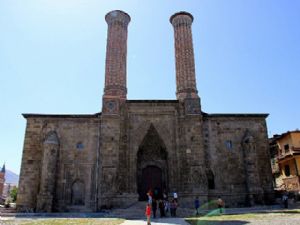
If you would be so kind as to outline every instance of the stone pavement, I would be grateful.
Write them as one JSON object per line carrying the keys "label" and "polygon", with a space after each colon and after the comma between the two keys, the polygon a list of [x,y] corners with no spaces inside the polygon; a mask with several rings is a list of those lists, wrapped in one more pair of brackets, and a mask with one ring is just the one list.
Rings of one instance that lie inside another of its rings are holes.
{"label": "stone pavement", "polygon": [[[109,212],[109,217],[123,218],[128,219],[142,219],[144,218],[145,210],[145,202],[138,202],[127,208],[119,209],[114,209],[110,211]],[[267,206],[257,206],[253,207],[235,208],[227,208],[225,209],[223,214],[227,214],[229,215],[234,214],[257,213],[268,213],[272,212],[277,213],[283,210],[282,206],[278,205],[269,205]],[[183,218],[188,217],[195,215],[195,211],[194,209],[186,208],[179,207],[177,210],[177,217]],[[210,215],[215,214],[216,209],[212,209],[208,210],[206,209],[202,209],[201,212],[202,215]],[[292,206],[288,208],[291,209],[300,208],[300,204],[299,203]],[[157,216],[159,217],[159,209],[157,212]],[[167,214],[167,218],[169,218],[170,214]]]}
{"label": "stone pavement", "polygon": [[[189,225],[184,219],[180,218],[159,218],[155,219],[151,219],[151,225]],[[135,220],[127,220],[123,223],[120,225],[146,225],[147,223],[146,219],[137,219]]]}

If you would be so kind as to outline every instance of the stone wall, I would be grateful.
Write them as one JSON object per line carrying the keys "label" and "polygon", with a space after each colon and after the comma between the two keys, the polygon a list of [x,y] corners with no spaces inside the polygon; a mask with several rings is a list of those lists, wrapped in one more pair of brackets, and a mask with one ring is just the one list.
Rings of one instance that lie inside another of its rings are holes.
{"label": "stone wall", "polygon": [[[101,195],[103,207],[109,202],[117,206],[129,204],[138,199],[138,186],[141,169],[151,165],[160,167],[163,171],[163,179],[166,184],[165,188],[170,194],[174,191],[180,193],[183,204],[185,198],[188,206],[190,199],[198,195],[202,201],[207,201],[207,186],[205,168],[202,129],[202,115],[190,115],[186,112],[184,103],[180,103],[176,100],[139,101],[129,100],[122,108],[120,116],[114,115],[103,115],[103,127],[106,123],[102,138],[101,158],[105,164],[102,173],[104,187],[108,185],[110,189]],[[139,155],[149,133],[153,132],[157,135],[152,139],[158,139],[159,145],[157,148],[163,148],[167,155],[167,159],[159,158],[156,152],[149,149],[148,161],[140,162]],[[116,129],[118,121],[120,124],[120,130]],[[107,182],[105,177],[109,177],[111,181]],[[110,162],[112,165],[105,165]],[[123,202],[119,202],[121,198]]]}
{"label": "stone wall", "polygon": [[34,210],[43,212],[60,211],[96,211],[104,207],[122,207],[130,205],[138,200],[142,168],[149,166],[155,166],[161,169],[163,178],[164,186],[170,195],[175,190],[178,194],[182,206],[189,206],[197,195],[203,203],[221,196],[228,206],[239,206],[268,203],[272,198],[272,181],[265,120],[266,115],[228,114],[189,114],[184,103],[174,100],[162,101],[130,101],[121,106],[120,115],[92,115],[84,117],[74,116],[26,116],[27,122],[19,187],[18,206],[19,211]]}
{"label": "stone wall", "polygon": [[42,167],[41,162],[43,154],[42,147],[42,140],[43,138],[41,133],[43,122],[38,118],[28,118],[27,122],[24,143],[22,159],[20,177],[19,182],[19,186],[17,202],[17,206],[19,211],[32,211],[36,209],[36,205],[37,197],[39,189],[40,177],[40,172]]}
{"label": "stone wall", "polygon": [[[267,133],[265,121],[265,116],[245,115],[208,115],[204,116],[204,143],[207,161],[207,169],[213,173],[215,181],[215,188],[208,191],[209,195],[209,199],[214,199],[221,195],[226,201],[228,205],[234,205],[239,206],[247,204],[261,204],[269,202],[268,195],[272,193],[272,187],[271,168],[269,160],[269,155],[267,139]],[[249,151],[243,142],[248,137],[253,137],[253,148]],[[255,199],[251,203],[247,202],[247,195],[255,195]]]}
{"label": "stone wall", "polygon": [[[25,116],[27,119],[27,125],[24,146],[19,186],[20,190],[18,196],[18,211],[32,210],[43,211],[91,211],[95,209],[96,205],[96,180],[95,173],[97,157],[97,152],[99,152],[99,138],[100,134],[99,129],[100,123],[100,119],[95,116],[88,118],[66,118],[63,116],[54,118],[50,116],[35,117]],[[50,159],[50,155],[46,153],[45,142],[47,135],[52,132],[57,133],[59,144],[59,149],[57,156],[56,168],[54,178],[49,176],[50,171],[48,162],[55,163]],[[47,200],[53,203],[51,208],[44,208],[43,205],[49,206],[49,204],[45,204]],[[47,188],[50,184],[54,186],[52,193]],[[45,198],[45,193],[53,199]]]}

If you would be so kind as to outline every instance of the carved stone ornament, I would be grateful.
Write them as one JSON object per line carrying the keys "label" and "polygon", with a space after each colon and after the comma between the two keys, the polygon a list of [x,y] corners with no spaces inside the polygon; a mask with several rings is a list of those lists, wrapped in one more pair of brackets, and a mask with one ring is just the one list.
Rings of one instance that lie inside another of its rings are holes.
{"label": "carved stone ornament", "polygon": [[118,104],[117,100],[105,100],[104,105],[104,112],[107,113],[111,113],[113,114],[118,113]]}
{"label": "carved stone ornament", "polygon": [[201,112],[200,106],[200,102],[198,98],[194,99],[186,99],[185,102],[185,108],[186,114],[200,114]]}

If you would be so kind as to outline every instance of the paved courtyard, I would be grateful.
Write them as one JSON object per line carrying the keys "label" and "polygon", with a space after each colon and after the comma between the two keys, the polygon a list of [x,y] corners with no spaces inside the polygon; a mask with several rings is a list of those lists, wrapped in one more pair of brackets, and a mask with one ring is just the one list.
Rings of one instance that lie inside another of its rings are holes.
{"label": "paved courtyard", "polygon": [[[278,205],[247,208],[225,208],[224,215],[220,215],[218,209],[210,210],[201,210],[202,215],[197,217],[191,216],[195,213],[193,209],[178,208],[178,218],[173,218],[169,217],[152,219],[151,224],[154,225],[234,225],[300,225],[300,204],[296,204],[290,209],[282,209],[282,207]],[[99,213],[58,213],[44,214],[32,213],[24,214],[0,212],[0,225],[72,225],[147,225],[144,214],[144,203],[142,202],[134,205],[126,209],[117,209],[110,211]]]}
{"label": "paved courtyard", "polygon": [[[292,211],[286,211],[266,213],[254,213],[231,215],[218,215],[193,217],[184,219],[185,218],[162,218],[152,219],[151,224],[154,225],[189,225],[187,224],[196,225],[300,225],[300,210],[294,210]],[[75,225],[120,225],[147,225],[145,218],[135,219],[130,219],[126,220],[111,218],[41,218],[31,217],[27,218],[13,217],[0,217],[0,224],[3,225],[66,225],[70,224]]]}

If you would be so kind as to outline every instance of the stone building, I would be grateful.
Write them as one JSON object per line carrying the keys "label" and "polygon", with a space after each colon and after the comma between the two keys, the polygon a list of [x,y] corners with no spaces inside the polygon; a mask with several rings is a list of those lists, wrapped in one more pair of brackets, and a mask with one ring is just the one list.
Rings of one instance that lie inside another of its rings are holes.
{"label": "stone building", "polygon": [[170,17],[170,21],[174,29],[176,72],[176,100],[128,100],[126,83],[127,29],[130,19],[129,15],[117,10],[108,13],[105,18],[108,25],[105,77],[102,112],[88,115],[57,115],[23,114],[27,121],[19,186],[18,203],[19,211],[30,209],[41,211],[97,211],[104,207],[123,207],[145,199],[146,193],[149,189],[156,189],[160,194],[164,189],[170,194],[176,190],[182,206],[187,205],[191,206],[195,196],[199,196],[202,203],[221,195],[228,205],[237,206],[266,203],[272,199],[272,180],[269,156],[266,120],[267,114],[209,114],[201,111],[200,98],[197,91],[191,26],[193,21],[193,16],[186,12],[179,12]]}

